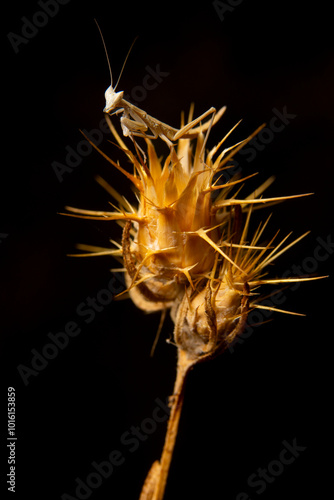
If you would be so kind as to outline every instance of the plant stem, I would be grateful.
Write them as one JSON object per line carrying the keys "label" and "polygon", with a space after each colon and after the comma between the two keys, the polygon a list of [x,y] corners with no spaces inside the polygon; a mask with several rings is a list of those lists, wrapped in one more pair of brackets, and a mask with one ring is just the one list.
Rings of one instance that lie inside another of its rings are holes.
{"label": "plant stem", "polygon": [[164,445],[160,461],[154,463],[145,481],[140,498],[140,500],[162,500],[164,495],[170,466],[177,435],[178,429],[183,403],[185,382],[186,376],[190,369],[197,361],[189,358],[185,352],[179,348],[178,353],[177,371],[173,395],[171,398],[171,408]]}

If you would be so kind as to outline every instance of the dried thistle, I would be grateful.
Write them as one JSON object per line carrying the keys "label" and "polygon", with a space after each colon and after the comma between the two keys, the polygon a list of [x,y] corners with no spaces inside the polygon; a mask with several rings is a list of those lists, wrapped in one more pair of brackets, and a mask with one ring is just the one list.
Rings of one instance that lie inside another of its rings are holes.
{"label": "dried thistle", "polygon": [[[229,147],[223,147],[234,128],[210,151],[205,150],[210,129],[205,137],[199,127],[195,138],[179,138],[176,145],[169,144],[169,154],[162,160],[158,158],[152,142],[145,137],[148,162],[134,140],[135,153],[126,146],[107,115],[106,119],[119,146],[133,165],[134,171],[130,173],[92,144],[111,164],[125,175],[134,187],[138,198],[138,206],[133,206],[103,180],[98,179],[118,203],[118,208],[110,212],[99,212],[68,207],[74,216],[109,221],[119,221],[123,226],[122,245],[117,244],[114,250],[107,249],[103,252],[123,260],[128,295],[138,307],[147,312],[170,310],[175,325],[174,340],[178,353],[177,374],[171,404],[171,411],[164,447],[160,461],[154,462],[144,484],[140,500],[162,500],[164,493],[182,407],[185,377],[195,364],[223,352],[245,326],[249,311],[255,308],[263,308],[258,290],[259,286],[315,279],[307,278],[267,279],[266,267],[304,237],[307,233],[287,244],[288,235],[277,243],[277,234],[264,246],[260,242],[269,220],[259,226],[253,235],[249,236],[251,215],[254,206],[270,204],[304,195],[275,198],[263,198],[262,194],[274,179],[270,179],[243,199],[238,197],[238,192],[233,192],[234,187],[252,176],[221,183],[220,173],[227,168],[233,157],[261,128],[239,143]],[[100,255],[93,247],[80,245],[92,255]],[[188,116],[188,123],[192,121],[193,107]],[[213,199],[213,192],[220,193]],[[185,126],[182,118],[181,128]]]}

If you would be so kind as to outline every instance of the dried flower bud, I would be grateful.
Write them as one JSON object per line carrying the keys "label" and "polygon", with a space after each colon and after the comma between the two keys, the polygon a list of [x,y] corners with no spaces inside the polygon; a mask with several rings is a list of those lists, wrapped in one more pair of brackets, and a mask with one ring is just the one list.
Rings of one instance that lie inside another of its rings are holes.
{"label": "dried flower bud", "polygon": [[244,295],[237,291],[225,282],[220,283],[215,291],[211,289],[212,282],[208,281],[207,284],[199,294],[190,290],[185,294],[179,307],[175,319],[175,326],[174,335],[175,341],[178,347],[185,351],[190,359],[197,359],[211,357],[221,352],[233,341],[235,337],[243,328],[247,317],[249,300],[247,287],[245,286]]}

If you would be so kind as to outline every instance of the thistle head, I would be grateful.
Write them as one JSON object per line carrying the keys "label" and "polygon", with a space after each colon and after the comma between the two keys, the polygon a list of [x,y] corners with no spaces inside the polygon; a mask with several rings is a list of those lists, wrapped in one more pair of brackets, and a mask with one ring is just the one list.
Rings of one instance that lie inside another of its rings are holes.
{"label": "thistle head", "polygon": [[[291,279],[267,280],[265,268],[285,251],[300,240],[304,235],[286,245],[286,238],[276,244],[274,236],[265,246],[260,241],[269,219],[257,228],[253,236],[249,236],[250,220],[253,207],[305,195],[276,198],[263,198],[262,194],[273,179],[269,179],[254,192],[243,198],[238,197],[238,191],[233,194],[234,187],[250,177],[221,181],[221,172],[227,168],[234,155],[259,131],[261,127],[243,141],[233,146],[222,148],[231,131],[210,151],[205,151],[206,137],[199,131],[194,139],[178,139],[176,146],[170,146],[168,156],[159,159],[151,141],[145,137],[147,155],[145,159],[135,141],[136,153],[128,149],[106,115],[111,130],[119,146],[133,165],[133,173],[129,172],[92,144],[113,166],[123,173],[132,184],[136,193],[138,204],[132,204],[121,196],[110,186],[100,181],[118,202],[119,208],[112,212],[97,212],[68,208],[82,217],[106,220],[118,220],[123,227],[122,244],[109,253],[123,260],[128,293],[136,305],[147,312],[170,309],[175,325],[175,344],[192,359],[204,359],[224,350],[244,328],[249,310],[261,306],[257,288],[262,285],[287,282]],[[189,123],[192,117],[192,111],[189,116]]]}

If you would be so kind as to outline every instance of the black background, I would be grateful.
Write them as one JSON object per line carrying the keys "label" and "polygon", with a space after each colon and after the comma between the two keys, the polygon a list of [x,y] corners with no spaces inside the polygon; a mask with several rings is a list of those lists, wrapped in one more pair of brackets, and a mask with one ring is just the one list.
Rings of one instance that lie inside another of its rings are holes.
{"label": "black background", "polygon": [[[6,9],[3,21],[2,147],[0,233],[1,324],[2,412],[6,415],[6,386],[15,386],[17,399],[16,498],[59,499],[65,492],[75,497],[75,478],[85,479],[93,471],[92,462],[106,460],[111,450],[120,449],[126,461],[89,496],[93,499],[137,499],[149,465],[160,456],[166,426],[162,423],[133,454],[119,441],[122,434],[152,415],[156,398],[164,400],[172,391],[176,351],[164,341],[172,331],[172,322],[166,321],[154,358],[148,357],[160,316],[146,316],[129,301],[113,302],[87,324],[76,314],[77,305],[107,286],[114,262],[111,258],[77,259],[68,257],[77,242],[108,246],[110,237],[121,237],[115,223],[79,220],[58,215],[68,205],[100,210],[108,209],[109,196],[93,179],[99,173],[123,194],[130,193],[125,180],[94,151],[59,182],[51,165],[54,160],[65,164],[66,146],[76,147],[82,139],[79,129],[95,129],[103,117],[104,91],[109,84],[107,62],[94,18],[98,20],[105,38],[116,80],[132,40],[139,34],[118,88],[128,93],[143,82],[147,65],[170,74],[139,104],[145,111],[177,127],[180,115],[194,100],[196,116],[213,106],[227,105],[227,113],[209,137],[211,147],[242,117],[243,122],[232,138],[238,141],[273,116],[273,107],[297,115],[250,163],[239,154],[243,174],[259,172],[258,179],[249,182],[249,191],[272,174],[277,179],[267,192],[271,197],[314,191],[314,196],[275,206],[268,236],[280,229],[282,237],[293,230],[295,237],[310,229],[312,233],[283,256],[271,271],[274,277],[313,256],[319,237],[327,240],[333,229],[332,188],[333,150],[333,47],[329,8],[299,1],[244,1],[220,18],[212,2],[82,2],[71,0],[15,54],[6,34],[21,34],[23,15],[30,19],[41,9],[36,2],[16,2]],[[195,498],[234,499],[244,490],[251,499],[302,498],[311,491],[314,498],[325,498],[331,491],[326,464],[330,445],[328,367],[331,342],[331,288],[330,279],[302,284],[295,292],[287,290],[284,308],[308,314],[305,318],[275,314],[232,352],[196,368],[189,377],[183,414],[165,499]],[[33,347],[40,352],[48,341],[47,334],[61,332],[69,321],[77,321],[82,332],[25,386],[16,368],[20,363],[30,367]],[[250,475],[279,457],[283,440],[294,441],[307,449],[260,495],[246,483]],[[317,263],[316,274],[329,275],[333,257]],[[115,159],[119,153],[104,138],[101,147]],[[1,429],[2,449],[6,449],[6,422]],[[6,492],[4,475],[1,489]]]}

